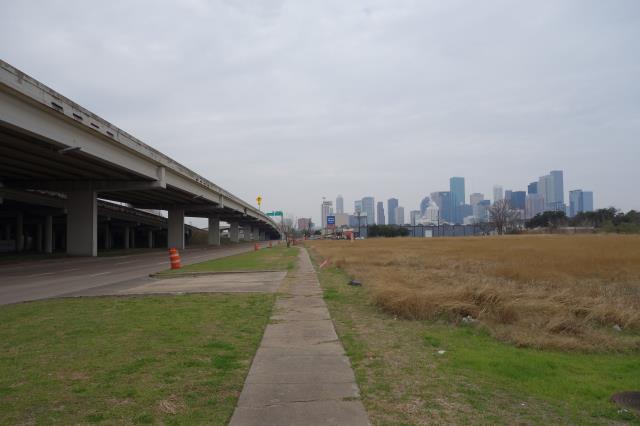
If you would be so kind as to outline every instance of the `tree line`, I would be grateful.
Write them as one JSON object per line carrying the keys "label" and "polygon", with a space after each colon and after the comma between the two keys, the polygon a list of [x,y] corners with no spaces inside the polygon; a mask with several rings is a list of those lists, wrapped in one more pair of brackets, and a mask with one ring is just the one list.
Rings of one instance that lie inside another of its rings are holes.
{"label": "tree line", "polygon": [[628,233],[640,233],[640,212],[635,210],[631,210],[625,213],[613,207],[587,212],[581,212],[570,218],[566,216],[565,212],[559,211],[549,211],[537,214],[537,215],[525,222],[525,227],[530,229],[542,227],[555,228],[564,226],[585,227],[593,227],[605,232]]}

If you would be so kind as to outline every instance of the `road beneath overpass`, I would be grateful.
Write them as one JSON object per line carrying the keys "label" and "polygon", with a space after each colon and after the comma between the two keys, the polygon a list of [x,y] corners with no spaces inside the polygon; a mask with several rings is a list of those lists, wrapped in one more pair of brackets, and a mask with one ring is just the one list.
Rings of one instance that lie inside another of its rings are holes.
{"label": "road beneath overpass", "polygon": [[[58,297],[75,296],[101,287],[134,285],[148,278],[149,274],[170,268],[168,254],[163,250],[140,254],[87,258],[78,258],[70,257],[37,261],[26,261],[15,264],[0,265],[0,305]],[[228,256],[253,250],[254,245],[250,243],[228,246],[212,246],[187,249],[181,252],[182,264],[190,264]]]}

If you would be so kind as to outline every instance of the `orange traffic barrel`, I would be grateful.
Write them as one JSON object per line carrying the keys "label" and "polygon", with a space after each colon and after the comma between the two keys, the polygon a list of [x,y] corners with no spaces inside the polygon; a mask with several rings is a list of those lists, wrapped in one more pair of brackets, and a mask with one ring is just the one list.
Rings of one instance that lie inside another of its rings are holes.
{"label": "orange traffic barrel", "polygon": [[181,260],[178,252],[176,248],[171,248],[169,249],[171,269],[180,269],[181,267]]}
{"label": "orange traffic barrel", "polygon": [[258,251],[260,248],[258,243],[255,243],[254,246],[254,251]]}
{"label": "orange traffic barrel", "polygon": [[270,248],[272,248],[272,243],[270,240],[268,246]]}

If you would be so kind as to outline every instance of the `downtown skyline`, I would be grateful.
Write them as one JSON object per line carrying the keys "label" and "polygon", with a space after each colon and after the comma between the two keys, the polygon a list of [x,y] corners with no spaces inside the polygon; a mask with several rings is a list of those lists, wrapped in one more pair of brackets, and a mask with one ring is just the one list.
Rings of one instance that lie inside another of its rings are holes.
{"label": "downtown skyline", "polygon": [[[513,208],[522,210],[522,218],[527,219],[540,212],[550,210],[562,210],[572,217],[580,209],[593,210],[601,208],[597,203],[600,194],[595,195],[589,186],[582,185],[567,187],[563,170],[552,170],[531,179],[527,184],[520,187],[511,187],[507,185],[494,184],[489,191],[474,191],[468,187],[464,176],[450,176],[448,188],[426,189],[423,195],[411,200],[403,200],[393,196],[386,199],[370,195],[353,200],[353,209],[343,209],[341,213],[345,215],[355,214],[359,211],[368,218],[369,224],[413,224],[418,218],[426,218],[425,210],[428,206],[425,202],[441,204],[441,200],[434,200],[441,195],[447,197],[445,204],[453,206],[458,204],[461,208],[453,208],[449,211],[441,210],[451,223],[462,223],[467,216],[481,217],[487,214],[486,207],[493,204],[497,200],[507,199],[511,200]],[[397,223],[396,214],[391,210],[396,207],[401,211],[405,222]],[[335,199],[341,203],[345,202],[344,191]],[[385,220],[380,221],[381,206]],[[335,215],[335,209],[330,212]],[[350,200],[346,200],[348,206]]]}

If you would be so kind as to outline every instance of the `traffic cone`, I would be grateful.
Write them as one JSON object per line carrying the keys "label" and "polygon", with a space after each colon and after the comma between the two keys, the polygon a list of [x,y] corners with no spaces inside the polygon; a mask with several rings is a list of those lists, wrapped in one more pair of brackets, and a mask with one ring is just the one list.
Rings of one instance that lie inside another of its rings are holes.
{"label": "traffic cone", "polygon": [[180,269],[181,267],[181,260],[178,252],[176,248],[171,248],[169,249],[171,269]]}

